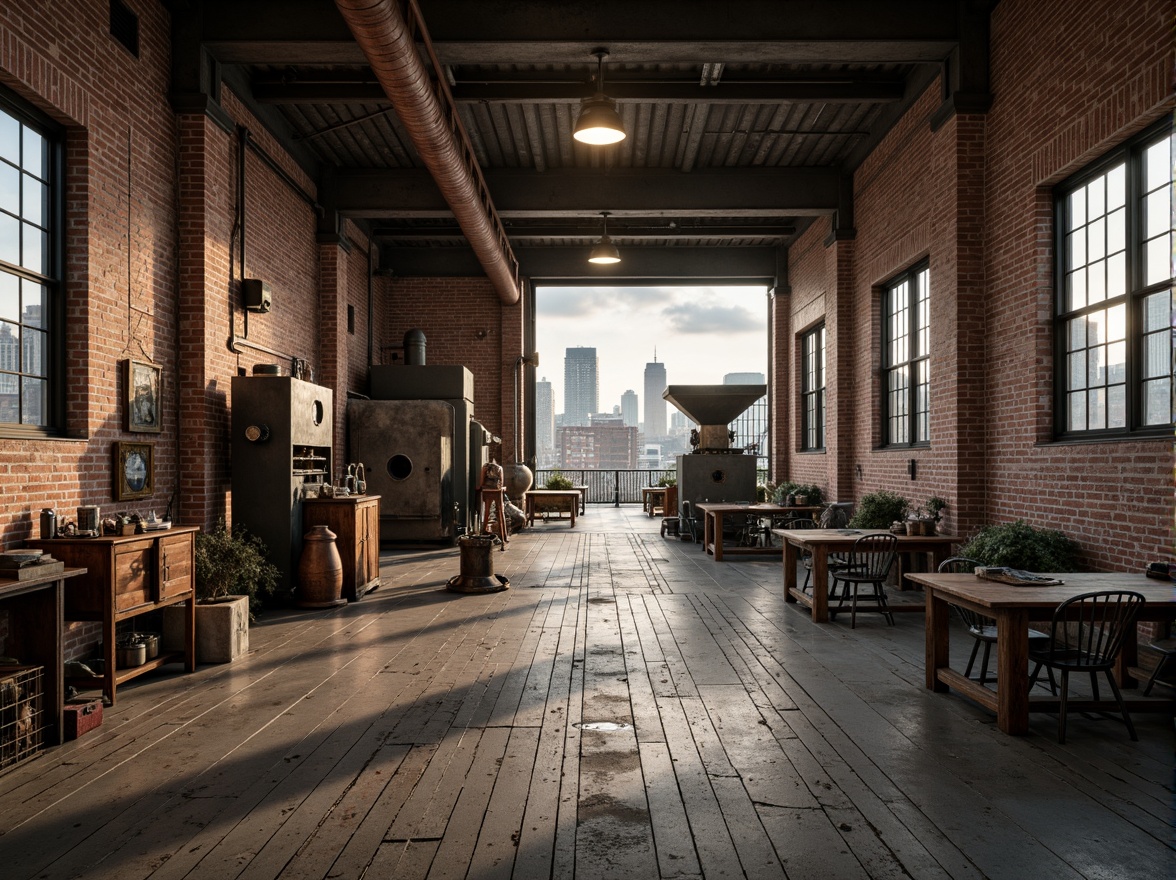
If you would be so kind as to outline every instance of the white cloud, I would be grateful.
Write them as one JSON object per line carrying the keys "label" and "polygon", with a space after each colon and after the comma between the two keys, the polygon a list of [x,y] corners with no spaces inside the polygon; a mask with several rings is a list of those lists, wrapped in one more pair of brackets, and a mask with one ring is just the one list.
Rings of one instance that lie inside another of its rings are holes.
{"label": "white cloud", "polygon": [[644,404],[644,365],[655,358],[665,364],[669,384],[719,384],[728,372],[767,372],[767,304],[764,287],[540,287],[536,294],[536,335],[542,363],[537,374],[552,382],[557,412],[562,412],[563,390],[563,364],[566,347],[596,347],[599,365],[599,406],[609,412],[625,390],[634,390]]}

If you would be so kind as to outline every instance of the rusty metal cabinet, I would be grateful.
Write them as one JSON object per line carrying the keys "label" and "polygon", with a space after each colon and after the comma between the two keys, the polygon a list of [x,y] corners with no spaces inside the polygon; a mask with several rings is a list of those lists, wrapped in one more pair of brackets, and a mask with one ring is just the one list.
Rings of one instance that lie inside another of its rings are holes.
{"label": "rusty metal cabinet", "polygon": [[[101,623],[105,667],[100,682],[104,696],[114,705],[117,685],[168,663],[183,662],[187,672],[195,670],[195,642],[194,537],[199,528],[182,526],[156,532],[118,537],[64,537],[26,541],[28,546],[39,548],[64,561],[67,567],[85,568],[87,572],[72,579],[65,588],[64,617],[66,621],[96,621]],[[116,669],[116,628],[118,623],[164,607],[186,602],[184,645],[182,651],[164,652],[140,666]],[[77,681],[82,686],[96,686],[100,681]]]}
{"label": "rusty metal cabinet", "polygon": [[336,544],[342,560],[344,577],[342,595],[350,601],[355,601],[380,585],[379,555],[380,495],[363,495],[338,498],[307,499],[303,504],[303,521],[306,529],[316,525],[326,525],[336,536]]}

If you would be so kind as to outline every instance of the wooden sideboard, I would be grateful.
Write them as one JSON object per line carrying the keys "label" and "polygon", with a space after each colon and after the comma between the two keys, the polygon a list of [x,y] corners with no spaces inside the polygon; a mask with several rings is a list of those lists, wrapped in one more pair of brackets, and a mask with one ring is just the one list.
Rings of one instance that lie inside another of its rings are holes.
{"label": "wooden sideboard", "polygon": [[379,552],[379,495],[360,495],[337,498],[308,499],[303,502],[303,525],[305,529],[318,525],[326,525],[336,536],[336,543],[343,565],[343,597],[353,602],[380,585]]}
{"label": "wooden sideboard", "polygon": [[[104,671],[97,680],[68,680],[79,687],[101,686],[104,695],[111,705],[115,703],[117,685],[169,663],[184,662],[186,672],[195,670],[195,642],[194,537],[199,528],[179,526],[164,530],[120,537],[67,537],[28,540],[28,546],[42,549],[65,562],[67,567],[86,568],[86,573],[70,580],[64,594],[64,619],[68,621],[96,621],[102,624]],[[118,623],[164,607],[187,603],[183,651],[161,652],[158,656],[137,667],[116,668],[116,635]]]}

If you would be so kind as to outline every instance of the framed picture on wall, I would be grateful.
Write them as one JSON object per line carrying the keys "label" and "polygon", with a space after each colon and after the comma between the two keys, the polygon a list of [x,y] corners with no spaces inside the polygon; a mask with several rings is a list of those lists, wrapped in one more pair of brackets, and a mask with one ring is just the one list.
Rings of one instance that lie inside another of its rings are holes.
{"label": "framed picture on wall", "polygon": [[114,497],[116,501],[122,501],[148,497],[154,495],[154,469],[153,452],[154,444],[130,441],[119,441],[114,444]]}
{"label": "framed picture on wall", "polygon": [[162,427],[161,367],[151,364],[128,359],[124,361],[126,382],[125,395],[125,429],[130,432],[159,433]]}

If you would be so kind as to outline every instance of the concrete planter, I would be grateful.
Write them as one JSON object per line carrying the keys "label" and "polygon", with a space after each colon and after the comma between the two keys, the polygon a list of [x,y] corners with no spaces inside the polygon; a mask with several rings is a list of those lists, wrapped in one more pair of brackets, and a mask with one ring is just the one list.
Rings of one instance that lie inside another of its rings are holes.
{"label": "concrete planter", "polygon": [[[228,663],[247,653],[249,649],[249,596],[232,596],[225,599],[196,605],[196,658],[198,663]],[[165,650],[173,650],[172,646],[183,646],[183,608],[173,606],[164,609],[163,636]]]}

